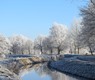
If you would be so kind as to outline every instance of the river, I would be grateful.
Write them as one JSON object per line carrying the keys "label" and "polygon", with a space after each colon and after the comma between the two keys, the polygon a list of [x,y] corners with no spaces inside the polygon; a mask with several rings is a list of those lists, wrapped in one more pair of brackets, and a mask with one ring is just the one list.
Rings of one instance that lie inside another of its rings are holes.
{"label": "river", "polygon": [[62,73],[58,71],[51,69],[50,70],[47,66],[47,63],[41,64],[42,63],[38,64],[34,64],[22,66],[19,66],[19,64],[17,64],[13,66],[11,65],[12,66],[7,66],[7,67],[10,71],[14,73],[19,77],[20,77],[21,80],[88,80],[88,79],[83,78],[70,75],[68,75],[64,73]]}
{"label": "river", "polygon": [[48,69],[49,68],[45,65],[47,64],[37,64],[29,70],[26,71],[25,69],[25,73],[24,71],[21,75],[20,73],[20,77],[23,79],[21,80],[78,80],[74,78],[66,75],[57,71]]}
{"label": "river", "polygon": [[[21,65],[18,62],[14,62],[12,61],[12,62],[7,62],[8,64],[4,63],[4,66],[7,68],[5,70],[7,69],[8,70],[13,73],[12,74],[11,73],[9,74],[10,77],[10,74],[11,74],[11,77],[14,72],[15,76],[14,77],[17,76],[19,79],[15,79],[13,78],[13,79],[8,79],[8,80],[20,80],[21,79],[21,80],[89,80],[89,79],[86,79],[81,77],[78,77],[74,75],[73,76],[69,74],[61,73],[61,72],[52,69],[50,69],[47,67],[47,63],[44,63],[42,64],[42,63],[39,63],[39,64]],[[7,75],[8,74],[6,71],[4,75]],[[7,79],[2,79],[0,78],[0,80],[7,80]],[[2,76],[2,73],[1,73],[0,77]],[[1,70],[2,71],[2,69]],[[4,72],[3,72],[4,73]]]}

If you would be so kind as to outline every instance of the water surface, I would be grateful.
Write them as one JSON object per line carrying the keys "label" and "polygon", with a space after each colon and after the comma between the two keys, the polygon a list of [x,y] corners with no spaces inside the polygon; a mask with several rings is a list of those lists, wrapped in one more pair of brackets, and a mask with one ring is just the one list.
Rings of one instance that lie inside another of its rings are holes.
{"label": "water surface", "polygon": [[27,69],[22,68],[25,70],[21,70],[21,72],[19,73],[19,77],[20,76],[22,80],[89,80],[87,79],[86,79],[78,77],[71,76],[67,75],[64,73],[59,72],[55,70],[52,70],[48,68],[46,63],[44,64],[36,64],[32,66],[29,67],[28,65]]}
{"label": "water surface", "polygon": [[88,79],[87,79],[73,75],[62,73],[58,71],[51,69],[50,70],[47,66],[47,63],[40,64],[42,63],[36,64],[24,65],[20,65],[17,61],[17,63],[13,63],[6,65],[8,69],[9,70],[14,73],[19,77],[22,79],[20,80],[90,80]]}

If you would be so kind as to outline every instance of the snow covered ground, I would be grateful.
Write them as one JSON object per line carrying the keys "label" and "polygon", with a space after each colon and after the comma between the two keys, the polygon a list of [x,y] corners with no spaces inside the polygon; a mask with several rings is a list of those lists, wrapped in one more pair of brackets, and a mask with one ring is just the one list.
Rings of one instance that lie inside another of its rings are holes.
{"label": "snow covered ground", "polygon": [[74,55],[69,56],[71,55],[66,56],[68,55],[64,56],[64,58],[63,59],[58,61],[48,63],[50,64],[48,65],[52,68],[62,72],[66,72],[71,74],[83,77],[93,79],[95,80],[95,56],[88,56],[78,55],[80,56],[76,55],[72,56]]}

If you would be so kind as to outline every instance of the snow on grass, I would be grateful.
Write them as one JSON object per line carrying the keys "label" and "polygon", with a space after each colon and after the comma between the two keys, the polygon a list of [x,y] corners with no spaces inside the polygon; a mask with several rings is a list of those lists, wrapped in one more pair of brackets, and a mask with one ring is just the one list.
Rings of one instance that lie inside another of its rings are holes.
{"label": "snow on grass", "polygon": [[[66,58],[65,56],[63,60],[56,61],[54,62],[50,62],[49,65],[50,67],[59,71],[64,72],[71,73],[71,74],[83,77],[93,79],[95,79],[95,65],[94,61],[93,63],[89,61],[90,60],[92,59],[92,61],[94,57],[92,56],[88,57],[90,56],[81,56],[83,55],[79,56],[78,55],[75,57],[76,56],[72,57],[68,56],[71,58]],[[84,61],[85,58],[86,61]],[[88,60],[86,60],[87,58]],[[82,59],[84,60],[81,60]]]}
{"label": "snow on grass", "polygon": [[10,71],[6,68],[5,67],[0,65],[0,80],[21,80],[16,74]]}

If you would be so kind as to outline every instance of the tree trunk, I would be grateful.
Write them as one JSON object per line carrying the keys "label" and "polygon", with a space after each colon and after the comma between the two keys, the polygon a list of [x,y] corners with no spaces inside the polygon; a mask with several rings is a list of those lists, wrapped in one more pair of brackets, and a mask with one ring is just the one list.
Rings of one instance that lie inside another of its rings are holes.
{"label": "tree trunk", "polygon": [[70,46],[70,51],[68,52],[72,54],[72,48]]}
{"label": "tree trunk", "polygon": [[43,53],[43,49],[41,48],[40,52],[41,50],[41,55]]}
{"label": "tree trunk", "polygon": [[58,46],[58,55],[60,55],[60,51],[61,52]]}
{"label": "tree trunk", "polygon": [[76,44],[75,46],[74,52],[76,55]]}
{"label": "tree trunk", "polygon": [[90,46],[89,47],[91,55],[93,55],[93,52]]}
{"label": "tree trunk", "polygon": [[23,50],[22,49],[22,54],[24,54]]}
{"label": "tree trunk", "polygon": [[29,48],[28,52],[29,50],[29,54],[31,54],[31,50]]}
{"label": "tree trunk", "polygon": [[79,46],[78,48],[78,55],[79,53]]}
{"label": "tree trunk", "polygon": [[53,52],[51,48],[50,52],[52,55]]}

